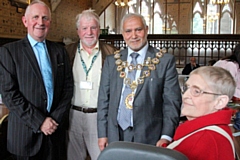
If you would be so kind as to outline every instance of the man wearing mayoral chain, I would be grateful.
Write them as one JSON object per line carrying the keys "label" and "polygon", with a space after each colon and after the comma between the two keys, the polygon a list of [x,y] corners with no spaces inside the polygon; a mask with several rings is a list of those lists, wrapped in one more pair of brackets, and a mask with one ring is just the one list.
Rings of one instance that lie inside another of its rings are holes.
{"label": "man wearing mayoral chain", "polygon": [[116,141],[124,141],[135,142],[154,145],[159,147],[164,146],[170,143],[174,134],[175,130],[179,123],[181,100],[181,94],[178,79],[178,74],[176,69],[174,56],[152,47],[148,44],[147,37],[148,28],[144,19],[141,15],[131,13],[124,16],[121,23],[121,31],[124,39],[128,47],[111,55],[106,58],[102,72],[98,100],[98,143],[101,150],[102,150],[110,143]]}

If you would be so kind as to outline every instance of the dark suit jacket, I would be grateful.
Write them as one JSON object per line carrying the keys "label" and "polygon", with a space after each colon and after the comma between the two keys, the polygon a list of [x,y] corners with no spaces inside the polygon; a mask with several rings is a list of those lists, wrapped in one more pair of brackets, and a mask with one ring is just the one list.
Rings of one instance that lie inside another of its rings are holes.
{"label": "dark suit jacket", "polygon": [[[105,59],[107,55],[113,54],[117,49],[113,46],[102,42],[100,41],[99,40],[99,45],[102,55],[102,62],[104,62]],[[66,46],[65,47],[69,55],[70,59],[70,65],[73,66],[75,56],[79,42],[80,41],[73,43]],[[105,63],[101,63],[103,64]]]}
{"label": "dark suit jacket", "polygon": [[192,69],[191,67],[191,63],[190,63],[188,64],[184,67],[184,68],[182,72],[183,75],[189,75],[191,71],[197,68],[200,67],[197,63],[196,65],[197,66]]}
{"label": "dark suit jacket", "polygon": [[[175,67],[175,58],[170,54],[166,54],[160,59],[160,63],[156,65],[156,70],[151,71],[151,76],[146,78],[144,83],[138,85],[135,95],[133,106],[133,121],[134,141],[136,142],[155,145],[162,135],[166,135],[173,137],[175,130],[179,123],[181,100],[181,94],[178,79],[178,74]],[[109,143],[116,141],[119,141],[119,135],[117,117],[123,83],[123,78],[120,78],[120,74],[116,69],[117,67],[113,55],[111,55],[106,57],[102,73],[98,101],[98,138],[107,137]],[[154,58],[158,50],[151,47],[149,47],[145,59],[148,57]],[[126,62],[127,59],[127,49],[121,51],[121,59]],[[147,66],[142,69],[147,71]]]}
{"label": "dark suit jacket", "polygon": [[52,117],[59,125],[57,130],[50,137],[55,147],[59,145],[63,145],[64,140],[61,139],[61,133],[63,133],[66,128],[67,117],[73,92],[73,82],[72,73],[70,68],[68,56],[63,46],[46,40],[46,44],[51,61],[54,85],[54,91],[52,107],[50,112],[48,113],[46,109],[47,105],[47,96],[39,67],[32,48],[26,36],[24,39],[11,43],[7,44],[0,48],[0,92],[2,95],[3,101],[10,111],[9,115],[8,130],[8,150],[15,155],[24,156],[33,156],[39,151],[42,144],[42,140],[45,135],[41,133],[39,129],[46,117]]}

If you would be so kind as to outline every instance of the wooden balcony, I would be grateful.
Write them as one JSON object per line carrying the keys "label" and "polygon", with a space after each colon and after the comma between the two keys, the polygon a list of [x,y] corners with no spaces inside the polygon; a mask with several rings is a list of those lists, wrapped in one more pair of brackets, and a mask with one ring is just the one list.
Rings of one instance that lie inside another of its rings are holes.
{"label": "wooden balcony", "polygon": [[[205,35],[201,34],[199,35],[193,34],[195,35],[148,35],[148,41],[151,46],[156,47],[160,49],[165,48],[167,52],[173,54],[176,59],[176,67],[183,67],[189,62],[189,58],[193,56],[197,58],[197,63],[202,66],[207,65],[209,60],[213,59],[218,60],[228,55],[232,54],[235,44],[240,42],[240,35]],[[120,49],[126,47],[126,44],[123,39],[122,35],[101,35],[100,40],[109,44],[111,44]]]}
{"label": "wooden balcony", "polygon": [[[173,54],[176,59],[176,67],[183,67],[189,62],[189,58],[193,56],[197,58],[197,63],[202,66],[207,65],[209,60],[213,59],[218,60],[221,58],[231,54],[235,46],[235,44],[240,42],[240,35],[232,35],[228,34],[226,35],[220,34],[216,35],[210,34],[206,35],[202,34],[196,35],[198,34],[177,34],[165,35],[159,35],[148,35],[149,44],[153,46],[160,49],[165,48],[167,52]],[[122,35],[115,35],[100,35],[100,40],[109,44],[111,44],[120,49],[126,47],[126,44],[123,39]],[[19,39],[0,38],[0,46],[6,43],[18,40]],[[62,44],[62,42],[57,42]]]}

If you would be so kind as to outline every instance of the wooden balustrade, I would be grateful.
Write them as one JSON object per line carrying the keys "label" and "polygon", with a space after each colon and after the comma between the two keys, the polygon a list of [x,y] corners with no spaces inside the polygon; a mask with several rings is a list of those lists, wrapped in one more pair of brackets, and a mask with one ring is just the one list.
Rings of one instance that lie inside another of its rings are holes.
{"label": "wooden balustrade", "polygon": [[[197,58],[197,63],[202,66],[207,65],[209,60],[213,59],[217,60],[231,54],[235,46],[235,44],[240,42],[240,35],[196,35],[148,35],[148,41],[151,46],[161,49],[166,48],[167,52],[173,54],[176,59],[176,67],[183,67],[189,62],[189,58],[193,56]],[[118,48],[118,49],[125,48],[126,44],[123,39],[122,35],[101,35],[100,40],[106,43],[111,44]]]}
{"label": "wooden balustrade", "polygon": [[[189,62],[189,58],[193,56],[197,58],[197,63],[202,66],[207,65],[209,60],[213,59],[218,60],[228,55],[232,54],[235,44],[240,42],[240,35],[226,35],[220,34],[216,35],[210,34],[206,35],[202,34],[197,35],[195,34],[185,34],[157,35],[155,34],[153,35],[149,34],[148,37],[149,44],[152,46],[160,49],[165,48],[167,52],[173,54],[176,59],[176,67],[183,67]],[[126,44],[123,39],[122,35],[116,35],[112,34],[110,35],[100,35],[100,40],[106,43],[114,45],[117,49],[125,48]],[[17,40],[19,39],[0,38],[0,46],[6,43]],[[57,43],[62,43],[61,41]]]}

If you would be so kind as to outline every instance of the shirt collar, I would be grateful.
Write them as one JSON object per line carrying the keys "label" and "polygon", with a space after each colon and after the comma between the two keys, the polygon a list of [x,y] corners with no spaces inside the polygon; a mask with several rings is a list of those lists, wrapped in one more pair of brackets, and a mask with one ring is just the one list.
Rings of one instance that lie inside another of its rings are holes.
{"label": "shirt collar", "polygon": [[[33,47],[39,42],[35,40],[29,35],[31,34],[27,34],[27,37],[29,41],[31,46]],[[42,42],[45,43],[45,40]]]}
{"label": "shirt collar", "polygon": [[[144,56],[144,58],[147,52],[148,46],[149,46],[148,41],[145,46],[140,50],[135,53],[137,53],[141,56]],[[136,52],[134,51],[129,47],[128,48],[128,55],[129,57],[131,53]]]}
{"label": "shirt collar", "polygon": [[[94,46],[92,50],[99,50],[99,42],[98,40],[95,46]],[[83,47],[81,40],[80,41],[80,50],[85,50]]]}

